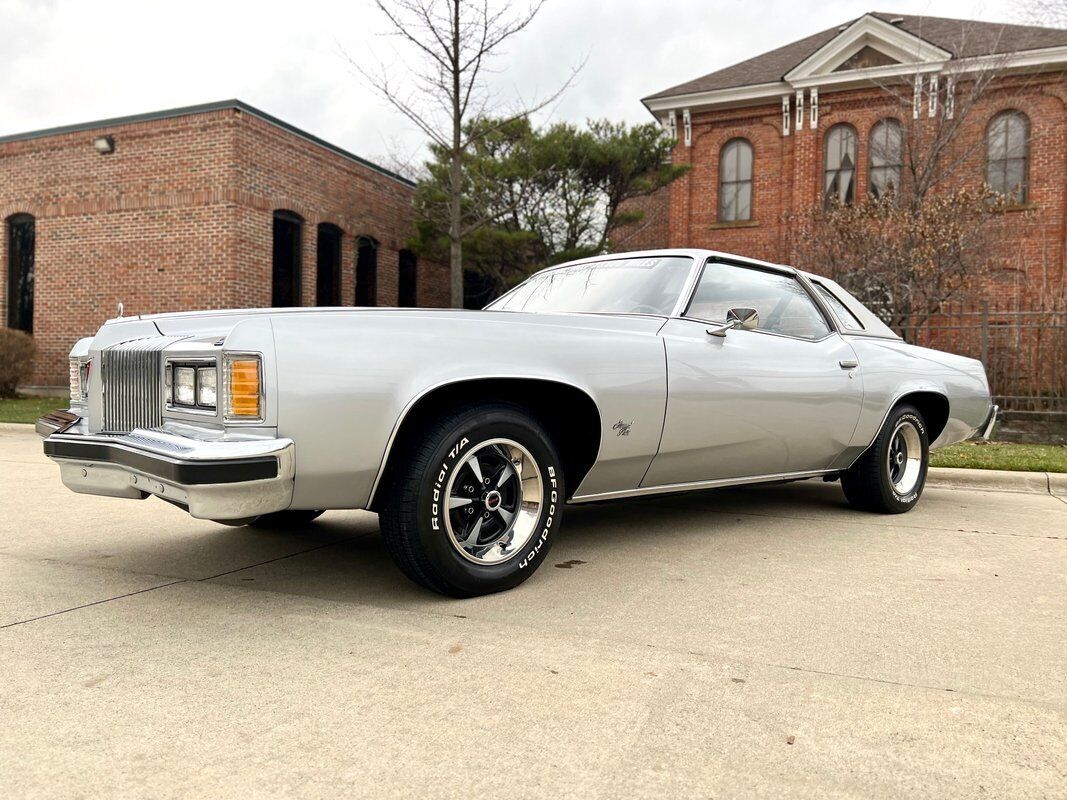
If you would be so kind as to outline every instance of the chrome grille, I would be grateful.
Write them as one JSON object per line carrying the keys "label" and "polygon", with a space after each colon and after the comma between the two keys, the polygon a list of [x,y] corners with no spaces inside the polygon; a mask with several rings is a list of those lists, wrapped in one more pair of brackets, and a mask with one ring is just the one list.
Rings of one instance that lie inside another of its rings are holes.
{"label": "chrome grille", "polygon": [[102,351],[103,411],[103,431],[109,433],[127,433],[136,428],[156,428],[161,426],[164,395],[161,364],[162,350],[179,337],[149,337],[128,341]]}

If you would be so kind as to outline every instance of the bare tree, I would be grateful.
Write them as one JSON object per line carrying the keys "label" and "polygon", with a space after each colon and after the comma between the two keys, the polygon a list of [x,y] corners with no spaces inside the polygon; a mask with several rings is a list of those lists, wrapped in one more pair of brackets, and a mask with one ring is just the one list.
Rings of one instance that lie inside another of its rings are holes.
{"label": "bare tree", "polygon": [[464,200],[466,191],[465,156],[475,142],[473,137],[487,135],[486,126],[468,126],[469,121],[493,116],[502,125],[537,112],[552,103],[570,86],[581,66],[575,67],[559,89],[544,98],[513,106],[500,102],[486,84],[491,62],[505,43],[528,27],[546,0],[535,0],[523,12],[515,13],[506,1],[497,9],[487,0],[374,0],[388,23],[391,35],[401,43],[405,68],[399,71],[381,61],[373,70],[349,57],[349,61],[379,96],[415,124],[435,145],[448,153],[449,177],[446,202],[450,259],[450,290],[452,307],[463,307],[463,270],[462,237],[494,220],[485,216],[466,217]]}
{"label": "bare tree", "polygon": [[1026,24],[1057,28],[1067,28],[1067,0],[1029,0],[1023,4],[1021,18]]}

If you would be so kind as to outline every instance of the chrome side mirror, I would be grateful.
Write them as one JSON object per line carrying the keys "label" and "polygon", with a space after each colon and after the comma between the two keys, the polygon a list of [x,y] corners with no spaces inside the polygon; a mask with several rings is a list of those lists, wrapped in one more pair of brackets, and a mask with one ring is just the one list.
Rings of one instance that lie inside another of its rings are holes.
{"label": "chrome side mirror", "polygon": [[720,337],[724,337],[728,331],[737,328],[748,330],[757,329],[759,322],[759,314],[754,308],[734,308],[727,311],[726,323],[720,326],[706,329],[709,335]]}

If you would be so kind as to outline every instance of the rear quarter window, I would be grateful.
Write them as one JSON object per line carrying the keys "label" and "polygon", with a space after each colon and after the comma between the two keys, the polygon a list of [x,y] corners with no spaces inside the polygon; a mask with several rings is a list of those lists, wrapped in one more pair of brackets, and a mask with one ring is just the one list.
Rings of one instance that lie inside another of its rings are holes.
{"label": "rear quarter window", "polygon": [[844,303],[825,287],[818,283],[814,283],[817,291],[830,308],[843,331],[848,332],[861,332],[865,330],[864,326],[854,314],[846,307]]}

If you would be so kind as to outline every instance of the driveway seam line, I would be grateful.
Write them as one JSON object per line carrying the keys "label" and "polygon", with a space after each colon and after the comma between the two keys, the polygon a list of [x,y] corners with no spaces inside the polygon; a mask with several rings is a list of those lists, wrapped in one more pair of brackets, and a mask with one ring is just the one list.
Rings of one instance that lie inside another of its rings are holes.
{"label": "driveway seam line", "polygon": [[318,546],[237,568],[217,574],[200,578],[184,578],[111,597],[101,599],[26,619],[0,625],[0,630],[37,621],[125,598],[180,584],[203,582],[209,581],[245,570],[250,569],[319,550],[338,544],[350,541],[360,537],[355,536],[324,544]]}
{"label": "driveway seam line", "polygon": [[68,613],[74,611],[149,592],[166,587],[188,582],[188,579],[180,579],[111,597],[101,599],[73,607],[52,612],[27,619],[0,625],[0,630]]}

